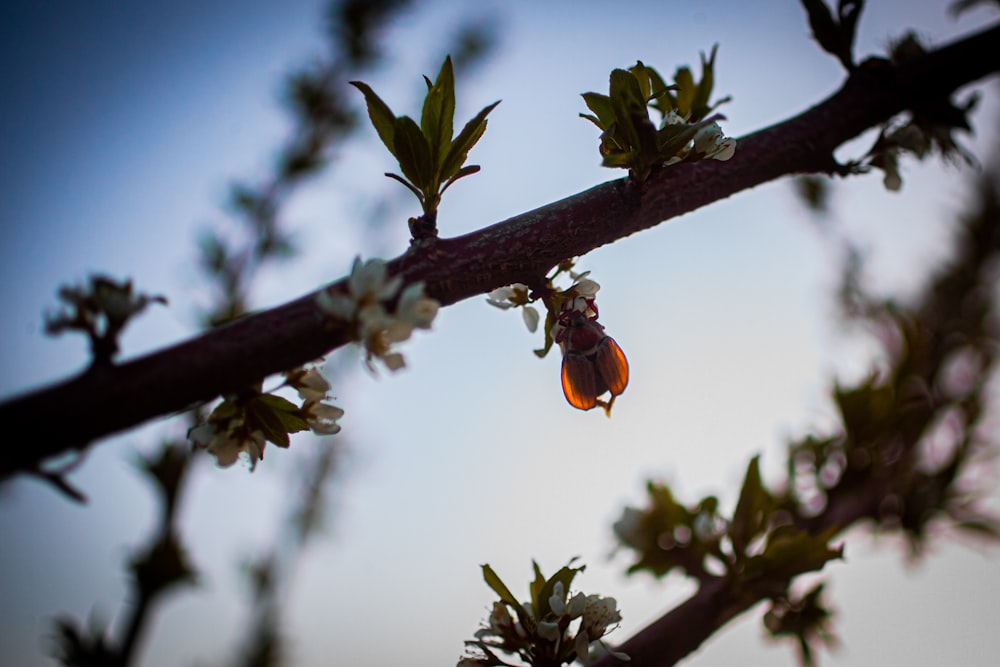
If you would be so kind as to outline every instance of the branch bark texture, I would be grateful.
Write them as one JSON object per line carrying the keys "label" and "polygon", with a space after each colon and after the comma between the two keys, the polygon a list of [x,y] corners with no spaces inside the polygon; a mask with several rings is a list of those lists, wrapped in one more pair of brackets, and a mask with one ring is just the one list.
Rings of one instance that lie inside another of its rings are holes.
{"label": "branch bark texture", "polygon": [[[838,146],[897,114],[1000,71],[1000,24],[931,52],[919,59],[897,67],[876,58],[863,63],[834,95],[795,117],[738,139],[737,154],[729,162],[704,161],[657,172],[641,187],[620,178],[460,237],[422,242],[388,264],[390,273],[402,276],[405,282],[423,281],[429,295],[446,305],[516,282],[532,282],[565,258],[577,256],[739,192],[790,174],[836,171],[833,152]],[[246,317],[179,344],[120,365],[90,369],[80,375],[0,404],[0,420],[11,433],[30,434],[30,439],[8,440],[0,451],[0,479],[19,472],[37,470],[44,460],[74,450],[83,451],[92,441],[246,387],[264,377],[307,363],[349,342],[345,328],[331,324],[315,306],[315,292],[287,304]]]}

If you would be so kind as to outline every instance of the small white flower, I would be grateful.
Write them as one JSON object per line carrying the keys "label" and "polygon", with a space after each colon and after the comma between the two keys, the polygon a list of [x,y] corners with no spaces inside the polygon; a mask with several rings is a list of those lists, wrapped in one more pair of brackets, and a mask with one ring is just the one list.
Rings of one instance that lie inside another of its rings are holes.
{"label": "small white flower", "polygon": [[258,461],[262,460],[264,447],[266,442],[262,431],[254,431],[243,444],[250,459],[251,471],[255,468]]}
{"label": "small white flower", "polygon": [[585,278],[575,283],[571,288],[576,294],[578,296],[589,298],[594,298],[600,287],[599,283],[589,278]]}
{"label": "small white flower", "polygon": [[402,282],[398,276],[388,279],[384,260],[374,258],[362,263],[360,257],[356,257],[348,281],[348,294],[324,290],[317,298],[317,303],[323,311],[340,319],[350,322],[354,321],[358,313],[365,308],[376,306],[381,302],[392,298],[397,294]]}
{"label": "small white flower", "polygon": [[558,616],[562,616],[566,612],[565,589],[562,581],[557,581],[553,588],[553,593],[549,599],[549,605],[552,611]]}
{"label": "small white flower", "polygon": [[686,124],[686,118],[680,115],[674,110],[669,110],[663,117],[660,128],[670,125],[675,125]]}
{"label": "small white flower", "polygon": [[734,155],[736,147],[735,139],[724,136],[718,123],[714,122],[699,129],[694,137],[694,150],[703,155],[705,160],[709,158],[724,161],[728,160]]}
{"label": "small white flower", "polygon": [[295,388],[300,398],[306,401],[317,401],[323,399],[330,389],[330,385],[316,368],[304,369],[299,368],[285,373],[287,380],[289,386]]}
{"label": "small white flower", "polygon": [[496,307],[503,309],[508,309],[517,306],[526,305],[529,301],[529,287],[522,283],[515,283],[508,286],[498,288],[493,290],[487,294],[487,302]]}
{"label": "small white flower", "polygon": [[367,353],[366,364],[374,371],[372,359],[380,359],[392,372],[406,366],[402,355],[390,349],[393,344],[409,339],[414,328],[428,329],[441,306],[437,301],[425,296],[423,283],[417,282],[408,286],[400,293],[395,314],[390,314],[383,303],[392,299],[399,293],[403,280],[399,277],[388,278],[385,262],[379,259],[371,259],[364,263],[356,257],[348,282],[348,294],[326,290],[317,296],[317,306],[328,314],[354,325],[353,338],[364,346]]}
{"label": "small white flower", "polygon": [[303,406],[303,410],[307,415],[307,421],[312,431],[319,435],[332,435],[337,433],[341,430],[341,426],[337,422],[344,414],[344,410],[336,406],[314,401],[307,401]]}
{"label": "small white flower", "polygon": [[582,593],[576,593],[570,600],[567,606],[567,614],[571,620],[578,618],[584,613],[586,604],[586,595]]}
{"label": "small white flower", "polygon": [[412,324],[415,328],[429,329],[441,305],[435,300],[425,296],[424,291],[424,286],[422,282],[416,282],[403,289],[396,312],[396,317]]}
{"label": "small white flower", "polygon": [[362,264],[360,257],[355,257],[348,283],[351,295],[359,302],[366,299],[381,301],[395,297],[403,281],[398,276],[387,280],[387,272],[384,260],[377,258],[370,259]]}
{"label": "small white flower", "polygon": [[506,310],[515,306],[511,299],[515,294],[515,285],[496,288],[487,294],[487,302],[495,307]]}
{"label": "small white flower", "polygon": [[234,464],[238,459],[240,452],[243,451],[243,443],[238,439],[223,436],[214,438],[207,444],[206,449],[209,453],[215,457],[217,465],[224,467],[228,467]]}
{"label": "small white flower", "polygon": [[587,597],[581,625],[581,630],[586,632],[592,639],[598,639],[606,633],[608,627],[621,621],[621,616],[617,609],[616,599],[612,597],[604,597],[594,594]]}

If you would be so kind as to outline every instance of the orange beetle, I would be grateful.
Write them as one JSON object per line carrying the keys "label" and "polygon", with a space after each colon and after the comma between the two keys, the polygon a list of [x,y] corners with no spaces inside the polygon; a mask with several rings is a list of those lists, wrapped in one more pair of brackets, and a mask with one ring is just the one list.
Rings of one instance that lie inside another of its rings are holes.
{"label": "orange beetle", "polygon": [[[558,319],[560,327],[554,340],[561,345],[564,353],[561,371],[561,381],[565,397],[572,406],[582,410],[589,410],[600,404],[608,414],[616,397],[625,391],[629,377],[629,367],[625,354],[615,340],[605,334],[604,327],[597,322],[596,317],[588,317],[585,312],[573,309],[562,312]],[[609,391],[612,398],[607,402],[598,398]]]}

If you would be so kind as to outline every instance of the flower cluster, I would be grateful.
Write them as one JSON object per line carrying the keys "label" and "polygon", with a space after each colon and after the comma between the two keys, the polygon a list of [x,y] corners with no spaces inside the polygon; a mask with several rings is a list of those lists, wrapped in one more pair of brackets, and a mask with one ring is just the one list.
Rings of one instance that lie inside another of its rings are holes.
{"label": "flower cluster", "polygon": [[[533,333],[537,330],[540,319],[539,311],[532,304],[541,299],[545,304],[547,311],[545,331],[546,335],[546,344],[544,350],[535,351],[540,356],[545,356],[562,327],[559,321],[559,315],[572,310],[579,310],[589,319],[596,318],[598,313],[595,301],[596,293],[601,288],[597,282],[587,277],[590,272],[577,273],[573,271],[573,261],[569,260],[560,264],[554,274],[546,279],[547,285],[544,295],[532,293],[529,287],[521,282],[495,289],[487,294],[487,303],[503,310],[514,308],[521,308],[524,321],[529,331]],[[569,288],[562,290],[553,286],[554,281],[562,273],[567,273],[574,282]]]}
{"label": "flower cluster", "polygon": [[[713,121],[699,128],[688,145],[664,162],[664,166],[669,166],[687,160],[693,160],[714,159],[720,161],[727,161],[732,158],[735,153],[737,143],[735,138],[725,136],[718,122]],[[688,120],[671,110],[663,118],[660,128],[672,125],[688,125]]]}
{"label": "flower cluster", "polygon": [[476,639],[465,643],[470,647],[470,654],[459,660],[458,667],[484,667],[509,664],[496,655],[496,651],[516,655],[531,664],[568,664],[578,659],[585,664],[609,653],[626,662],[629,658],[626,654],[610,650],[602,638],[619,624],[621,617],[614,598],[580,593],[570,596],[568,587],[575,576],[583,567],[564,567],[546,581],[536,564],[531,601],[519,603],[488,565],[483,568],[486,581],[502,598],[494,603],[487,622],[475,635]]}
{"label": "flower cluster", "polygon": [[534,333],[537,329],[540,318],[538,310],[531,304],[532,300],[529,295],[529,287],[522,283],[515,283],[511,285],[498,288],[488,293],[487,300],[489,304],[504,310],[516,307],[521,307],[524,321],[529,331]]}
{"label": "flower cluster", "polygon": [[59,291],[59,297],[66,305],[64,309],[54,314],[47,314],[45,327],[48,334],[57,335],[67,330],[77,330],[86,333],[90,340],[95,363],[108,363],[119,350],[118,337],[131,318],[140,313],[151,303],[167,304],[166,298],[158,295],[151,296],[144,293],[134,293],[131,281],[119,282],[109,277],[94,274],[89,280],[89,286],[62,286]]}
{"label": "flower cluster", "polygon": [[[329,316],[351,325],[353,338],[365,347],[367,365],[373,370],[372,359],[379,359],[393,372],[405,366],[405,360],[401,354],[392,350],[393,344],[407,340],[415,328],[429,329],[440,304],[424,294],[423,283],[417,282],[403,287],[399,276],[389,278],[384,260],[371,259],[363,263],[359,256],[354,262],[348,282],[348,292],[325,290],[316,298],[319,308]],[[395,309],[392,313],[386,306],[396,299]]]}
{"label": "flower cluster", "polygon": [[203,448],[216,458],[218,465],[228,467],[237,461],[241,454],[246,454],[252,470],[262,458],[266,442],[271,442],[286,449],[289,445],[289,434],[310,429],[318,435],[334,435],[342,429],[337,422],[344,414],[343,409],[324,402],[331,387],[316,368],[298,368],[286,372],[284,386],[294,388],[303,402],[300,406],[272,393],[264,393],[259,385],[242,392],[224,397],[224,401],[214,409],[205,422],[189,430],[188,436],[195,446]]}

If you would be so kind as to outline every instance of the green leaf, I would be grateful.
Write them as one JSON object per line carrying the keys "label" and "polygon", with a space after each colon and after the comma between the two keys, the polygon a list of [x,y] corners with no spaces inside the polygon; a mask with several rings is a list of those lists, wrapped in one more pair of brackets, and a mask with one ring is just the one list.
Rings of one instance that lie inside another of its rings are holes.
{"label": "green leaf", "polygon": [[709,101],[714,83],[714,62],[719,45],[716,42],[707,60],[703,52],[700,56],[702,68],[702,79],[698,84],[692,102],[692,110],[694,114],[690,120],[697,121],[705,117],[712,110],[709,105]]}
{"label": "green leaf", "polygon": [[641,97],[644,103],[649,101],[652,97],[650,83],[650,77],[648,68],[641,61],[637,61],[635,65],[629,68],[629,71],[638,82]]}
{"label": "green leaf", "polygon": [[544,583],[539,592],[535,608],[537,613],[537,618],[542,620],[551,610],[550,599],[553,594],[556,583],[562,582],[565,596],[569,594],[572,580],[575,578],[576,574],[584,570],[586,566],[574,567],[567,566],[563,567],[555,574]]}
{"label": "green leaf", "polygon": [[691,71],[689,67],[679,67],[675,74],[674,80],[678,87],[675,96],[678,114],[682,116],[688,116],[692,110],[692,106],[697,90]]}
{"label": "green leaf", "polygon": [[650,77],[650,82],[653,99],[652,105],[662,114],[665,114],[676,107],[676,102],[670,91],[675,87],[668,86],[659,73],[654,68],[646,68]]}
{"label": "green leaf", "polygon": [[536,619],[541,620],[544,615],[540,613],[541,597],[541,592],[545,585],[546,579],[542,573],[537,562],[533,558],[532,563],[534,578],[529,587],[532,606],[535,612]]}
{"label": "green leaf", "polygon": [[582,114],[580,115],[589,119],[602,130],[606,129],[614,123],[615,117],[609,96],[593,92],[588,92],[581,95],[589,109],[594,113],[596,117]]}
{"label": "green leaf", "polygon": [[277,412],[258,397],[247,404],[247,423],[251,430],[260,430],[263,434],[265,439],[283,448],[287,448],[290,444],[288,434]]}
{"label": "green leaf", "polygon": [[482,169],[479,165],[468,165],[463,167],[452,177],[447,180],[441,190],[442,193],[455,182],[463,177],[477,173]]}
{"label": "green leaf", "polygon": [[432,163],[435,167],[441,166],[451,142],[455,109],[455,82],[451,59],[449,55],[445,60],[434,84],[430,86],[423,105],[421,117],[421,130],[430,148]]}
{"label": "green leaf", "polygon": [[762,532],[771,510],[772,501],[770,496],[764,488],[760,476],[758,455],[751,460],[747,470],[740,496],[735,509],[729,533],[736,556],[745,554],[747,547],[754,537]]}
{"label": "green leaf", "polygon": [[554,339],[552,338],[551,331],[554,323],[552,315],[550,311],[547,311],[544,328],[545,336],[543,347],[539,349],[534,350],[534,354],[539,358],[543,358],[548,354],[554,343]]}
{"label": "green leaf", "polygon": [[380,138],[391,154],[396,155],[394,144],[394,132],[395,116],[388,106],[367,84],[359,81],[352,81],[351,83],[363,93],[365,98],[369,117]]}
{"label": "green leaf", "polygon": [[789,525],[774,530],[768,537],[767,543],[762,554],[753,560],[758,560],[764,577],[785,580],[805,573],[821,570],[828,561],[843,558],[843,547],[831,548],[828,544],[838,530],[838,526],[833,526],[818,535],[813,535]]}
{"label": "green leaf", "polygon": [[832,396],[838,407],[845,430],[852,439],[859,442],[866,440],[885,428],[895,415],[895,391],[892,384],[875,385],[876,378],[873,374],[863,383],[857,387],[844,389],[836,385]]}
{"label": "green leaf", "polygon": [[686,146],[695,136],[698,130],[714,121],[707,120],[699,123],[682,125],[666,125],[657,132],[658,153],[660,158],[665,161],[674,156]]}
{"label": "green leaf", "polygon": [[404,175],[425,197],[431,194],[436,194],[437,184],[433,182],[435,170],[432,165],[430,150],[426,139],[417,124],[410,118],[405,115],[396,119],[394,125],[394,138],[397,158]]}
{"label": "green leaf", "polygon": [[814,37],[824,50],[838,58],[845,68],[850,71],[854,69],[852,50],[856,29],[857,20],[863,7],[863,0],[838,0],[838,19],[834,18],[824,0],[800,0],[807,12],[810,26]]}
{"label": "green leaf", "polygon": [[499,596],[501,601],[513,608],[523,626],[530,631],[534,628],[524,608],[513,595],[499,577],[487,563],[482,566],[485,581],[490,587]]}
{"label": "green leaf", "polygon": [[452,142],[442,163],[439,176],[442,181],[446,181],[454,177],[463,165],[472,147],[479,141],[486,129],[487,122],[486,117],[501,101],[497,101],[483,109],[466,124],[456,138]]}
{"label": "green leaf", "polygon": [[520,604],[492,568],[487,563],[481,566],[483,571],[484,579],[489,586],[500,597],[501,601],[506,603],[516,608],[521,606]]}
{"label": "green leaf", "polygon": [[262,394],[258,400],[272,409],[280,420],[284,428],[287,433],[292,433],[309,430],[309,424],[301,415],[301,409],[293,403],[282,397],[271,394]]}

